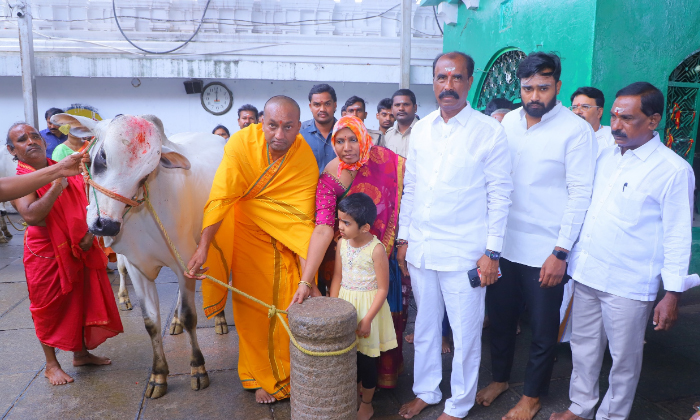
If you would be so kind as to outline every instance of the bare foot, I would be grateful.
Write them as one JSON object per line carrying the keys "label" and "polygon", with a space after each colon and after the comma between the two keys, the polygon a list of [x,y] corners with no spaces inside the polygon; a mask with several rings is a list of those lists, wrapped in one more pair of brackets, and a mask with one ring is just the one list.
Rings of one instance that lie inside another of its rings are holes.
{"label": "bare foot", "polygon": [[486,407],[490,406],[497,397],[507,390],[508,390],[509,386],[507,382],[491,382],[488,386],[482,389],[477,393],[476,398],[476,403]]}
{"label": "bare foot", "polygon": [[362,401],[359,408],[357,415],[357,420],[370,420],[374,413],[372,404],[371,402],[367,403],[363,401]]}
{"label": "bare foot", "polygon": [[442,350],[442,354],[450,353],[451,351],[451,346],[448,338],[443,336],[442,339],[442,344],[441,346]]}
{"label": "bare foot", "polygon": [[409,419],[417,415],[425,408],[430,405],[426,403],[426,402],[419,398],[415,398],[415,399],[408,403],[402,405],[399,411],[399,415],[406,419]]}
{"label": "bare foot", "polygon": [[51,365],[47,364],[44,375],[49,381],[53,385],[61,385],[70,383],[74,382],[74,379],[63,371],[60,365],[57,362],[55,365]]}
{"label": "bare foot", "polygon": [[412,344],[414,341],[414,334],[412,333],[410,334],[409,334],[405,337],[405,341]]}
{"label": "bare foot", "polygon": [[452,416],[449,415],[443,412],[437,419],[438,420],[460,420],[460,418]]}
{"label": "bare foot", "polygon": [[107,365],[111,364],[111,359],[104,357],[96,356],[86,351],[84,354],[74,353],[73,366],[96,365]]}
{"label": "bare foot", "polygon": [[256,402],[263,404],[270,404],[276,402],[276,399],[271,395],[261,388],[257,390],[256,390],[255,394]]}
{"label": "bare foot", "polygon": [[567,409],[566,411],[557,413],[553,413],[550,417],[550,420],[586,420],[582,418],[578,416],[577,416]]}
{"label": "bare foot", "polygon": [[538,398],[534,398],[525,396],[522,397],[515,407],[510,410],[501,420],[532,420],[537,413],[540,409],[541,405]]}

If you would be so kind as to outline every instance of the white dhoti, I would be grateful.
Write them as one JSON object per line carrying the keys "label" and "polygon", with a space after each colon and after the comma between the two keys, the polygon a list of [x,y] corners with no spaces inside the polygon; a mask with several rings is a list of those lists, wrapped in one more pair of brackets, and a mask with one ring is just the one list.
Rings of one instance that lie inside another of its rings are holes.
{"label": "white dhoti", "polygon": [[442,396],[439,386],[442,380],[442,355],[441,351],[443,315],[446,310],[452,331],[454,344],[454,353],[450,383],[452,396],[445,402],[445,413],[455,417],[464,418],[475,403],[481,355],[481,338],[485,304],[485,288],[472,288],[468,279],[467,271],[437,271],[408,265],[412,287],[418,310],[415,325],[414,345],[415,349],[413,390],[417,397],[429,404],[437,404],[442,400]]}

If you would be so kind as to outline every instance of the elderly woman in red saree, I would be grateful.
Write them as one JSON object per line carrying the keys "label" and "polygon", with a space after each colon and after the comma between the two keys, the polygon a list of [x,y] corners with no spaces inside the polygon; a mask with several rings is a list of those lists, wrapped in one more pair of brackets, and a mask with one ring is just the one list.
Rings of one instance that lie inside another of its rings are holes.
{"label": "elderly woman in red saree", "polygon": [[[337,157],[328,164],[319,178],[316,195],[316,225],[310,241],[307,260],[298,289],[292,302],[301,304],[307,296],[320,296],[325,287],[332,277],[335,246],[339,237],[336,204],[349,194],[362,192],[370,196],[376,204],[378,216],[370,231],[381,241],[390,257],[390,287],[387,299],[391,310],[397,337],[402,337],[406,321],[408,307],[402,302],[401,276],[394,250],[403,180],[405,159],[386,148],[374,145],[362,121],[354,116],[346,116],[339,119],[333,130],[332,141]],[[401,339],[399,338],[399,347],[381,354],[380,359],[378,386],[382,388],[392,388],[396,386],[398,374],[403,366]],[[313,282],[317,272],[319,276],[318,286]]]}

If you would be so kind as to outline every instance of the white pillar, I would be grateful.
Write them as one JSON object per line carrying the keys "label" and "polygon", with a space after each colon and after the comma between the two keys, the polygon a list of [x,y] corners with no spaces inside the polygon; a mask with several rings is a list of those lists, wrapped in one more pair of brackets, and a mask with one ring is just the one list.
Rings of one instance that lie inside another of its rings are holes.
{"label": "white pillar", "polygon": [[32,26],[32,20],[30,6],[25,0],[16,0],[11,6],[13,15],[17,17],[20,49],[22,78],[22,84],[24,105],[25,121],[39,130],[39,121],[37,107],[37,92],[35,74],[34,56]]}
{"label": "white pillar", "polygon": [[401,19],[402,23],[401,38],[400,63],[401,74],[400,85],[401,90],[410,88],[410,72],[411,50],[411,34],[412,12],[412,0],[402,0],[402,8]]}

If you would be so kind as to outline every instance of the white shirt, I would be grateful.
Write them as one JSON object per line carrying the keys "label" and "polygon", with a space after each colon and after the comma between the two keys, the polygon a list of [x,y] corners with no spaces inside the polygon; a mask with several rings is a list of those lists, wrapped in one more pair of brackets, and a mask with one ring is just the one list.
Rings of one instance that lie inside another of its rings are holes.
{"label": "white shirt", "polygon": [[687,290],[693,277],[687,275],[691,253],[694,174],[691,165],[661,143],[656,132],[654,138],[647,143],[622,155],[619,147],[606,148],[598,159],[591,206],[585,219],[580,239],[571,253],[568,272],[575,280],[597,290],[639,301],[651,301],[655,299],[662,279],[666,290],[680,292]]}
{"label": "white shirt", "polygon": [[543,116],[540,122],[527,129],[527,120],[522,107],[506,115],[502,122],[507,135],[512,163],[512,177],[514,186],[502,256],[510,261],[533,267],[541,267],[557,245],[569,251],[578,237],[585,215],[590,203],[597,148],[593,130],[590,124],[557,102],[554,108]]}
{"label": "white shirt", "polygon": [[412,139],[406,164],[403,195],[400,208],[398,238],[408,240],[407,261],[420,269],[423,257],[426,269],[445,271],[464,271],[476,268],[476,262],[487,250],[501,251],[506,224],[512,186],[506,136],[499,122],[476,111],[468,104],[462,111],[445,123],[438,109],[422,119],[413,127]]}
{"label": "white shirt", "polygon": [[611,133],[611,126],[603,126],[601,125],[599,129],[595,133],[596,141],[597,139],[598,149],[597,156],[600,156],[601,153],[605,148],[613,146],[616,144],[614,138]]}

